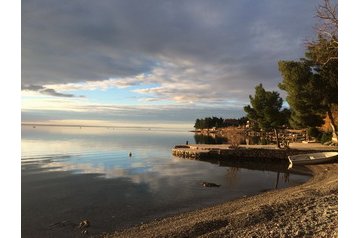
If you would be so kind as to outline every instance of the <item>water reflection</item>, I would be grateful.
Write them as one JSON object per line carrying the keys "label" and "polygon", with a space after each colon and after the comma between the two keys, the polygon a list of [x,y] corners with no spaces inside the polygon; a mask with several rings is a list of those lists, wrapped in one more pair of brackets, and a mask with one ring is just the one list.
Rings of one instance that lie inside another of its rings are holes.
{"label": "water reflection", "polygon": [[[48,229],[49,224],[67,220],[76,222],[88,217],[94,224],[90,231],[92,235],[132,225],[155,218],[190,210],[265,191],[299,184],[307,180],[308,176],[299,176],[290,172],[288,182],[281,182],[283,171],[264,167],[261,171],[256,164],[253,168],[248,164],[235,164],[225,161],[210,161],[211,163],[176,158],[171,155],[171,149],[174,145],[185,141],[193,135],[189,132],[152,131],[111,130],[103,129],[84,132],[88,128],[42,128],[23,128],[22,133],[21,189],[22,231],[25,237],[74,237],[73,230]],[[218,188],[212,189],[201,186],[203,181],[207,181],[222,185]],[[278,170],[280,181],[275,184]],[[132,151],[132,157],[128,156]]]}
{"label": "water reflection", "polygon": [[[98,154],[105,155],[109,152],[122,153],[127,157],[130,151],[135,156],[140,157],[143,153],[158,154],[166,154],[168,149],[179,143],[188,140],[190,134],[186,131],[166,130],[152,130],[150,131],[142,129],[138,130],[124,129],[126,128],[119,129],[99,128],[83,127],[82,129],[69,127],[62,127],[38,126],[34,129],[28,126],[22,126],[21,149],[22,159],[47,155],[67,155],[90,154]],[[157,143],[159,139],[161,142]]]}
{"label": "water reflection", "polygon": [[230,143],[228,144],[245,145],[263,145],[276,144],[276,142],[269,137],[261,136],[251,136],[243,134],[235,134],[231,135],[227,138],[213,133],[204,133],[206,134],[199,133],[195,133],[193,137],[196,144],[225,144]]}
{"label": "water reflection", "polygon": [[194,139],[196,144],[224,144],[228,142],[228,139],[223,137],[215,136],[214,134],[212,135],[198,134],[194,134]]}
{"label": "water reflection", "polygon": [[[301,175],[310,176],[311,174],[307,168],[303,166],[296,166],[296,168],[291,168],[289,171],[287,164],[283,163],[255,162],[235,160],[208,158],[204,159],[195,159],[198,161],[205,162],[216,165],[220,167],[224,167],[228,169],[227,170],[225,177],[229,185],[230,184],[237,183],[240,176],[240,171],[245,170],[249,170],[266,172],[275,173],[276,175],[275,185],[274,187],[275,189],[279,188],[279,183],[289,184],[290,180],[290,175]],[[180,159],[186,160],[186,158],[182,158]]]}

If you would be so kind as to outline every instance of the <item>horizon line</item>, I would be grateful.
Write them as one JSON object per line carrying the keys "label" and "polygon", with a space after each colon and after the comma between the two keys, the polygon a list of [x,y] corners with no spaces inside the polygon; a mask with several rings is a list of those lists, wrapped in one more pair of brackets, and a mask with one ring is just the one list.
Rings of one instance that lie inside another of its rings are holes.
{"label": "horizon line", "polygon": [[64,127],[79,127],[98,128],[153,128],[157,129],[162,128],[174,128],[178,129],[177,127],[159,126],[149,126],[151,127],[145,126],[118,126],[100,125],[89,125],[71,124],[54,124],[36,123],[21,123],[21,126],[45,126]]}

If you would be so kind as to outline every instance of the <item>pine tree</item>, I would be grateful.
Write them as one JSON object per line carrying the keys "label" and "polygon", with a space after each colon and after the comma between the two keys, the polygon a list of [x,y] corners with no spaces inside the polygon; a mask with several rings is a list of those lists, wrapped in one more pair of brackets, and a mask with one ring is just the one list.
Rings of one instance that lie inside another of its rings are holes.
{"label": "pine tree", "polygon": [[287,110],[282,110],[283,101],[278,92],[272,91],[267,91],[263,88],[262,83],[255,87],[255,96],[249,96],[251,105],[244,106],[244,110],[247,114],[247,117],[251,120],[257,123],[260,128],[266,131],[270,130],[274,130],[276,137],[277,145],[280,149],[280,146],[277,129],[287,123],[287,117],[288,113]]}

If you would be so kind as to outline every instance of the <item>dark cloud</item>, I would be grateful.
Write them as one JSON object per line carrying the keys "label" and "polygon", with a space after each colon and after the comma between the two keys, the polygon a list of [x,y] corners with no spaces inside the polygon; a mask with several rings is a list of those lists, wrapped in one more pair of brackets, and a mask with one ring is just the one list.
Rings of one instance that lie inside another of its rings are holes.
{"label": "dark cloud", "polygon": [[43,94],[45,94],[53,96],[62,97],[76,97],[72,94],[65,94],[56,92],[54,89],[46,89],[39,91]]}
{"label": "dark cloud", "polygon": [[34,85],[22,85],[21,88],[22,90],[31,91],[35,91],[40,93],[43,94],[59,97],[84,97],[82,96],[76,96],[72,94],[70,94],[60,93],[54,90],[55,89],[47,88],[42,86]]}
{"label": "dark cloud", "polygon": [[35,91],[39,91],[45,89],[43,86],[33,85],[21,85],[21,90]]}
{"label": "dark cloud", "polygon": [[[163,62],[176,65],[176,71],[167,71],[173,75],[161,79],[159,83],[175,81],[174,72],[178,73],[184,62],[190,62],[189,68],[196,69],[196,74],[185,75],[182,71],[177,79],[188,83],[192,81],[211,86],[207,90],[216,91],[215,97],[225,99],[234,97],[244,99],[251,93],[255,85],[262,82],[268,89],[276,89],[280,78],[277,68],[277,61],[283,59],[297,59],[304,55],[304,41],[312,38],[313,32],[315,7],[319,1],[285,0],[276,1],[266,0],[256,1],[248,0],[238,1],[234,0],[222,1],[207,0],[169,1],[106,0],[102,1],[90,0],[85,1],[77,0],[56,1],[52,0],[31,0],[22,2],[22,83],[26,85],[41,85],[127,77],[150,72],[156,68],[161,68]],[[179,89],[170,91],[170,87],[165,90],[166,96],[171,93],[182,94]],[[58,94],[54,91],[48,90],[43,92],[53,95]]]}

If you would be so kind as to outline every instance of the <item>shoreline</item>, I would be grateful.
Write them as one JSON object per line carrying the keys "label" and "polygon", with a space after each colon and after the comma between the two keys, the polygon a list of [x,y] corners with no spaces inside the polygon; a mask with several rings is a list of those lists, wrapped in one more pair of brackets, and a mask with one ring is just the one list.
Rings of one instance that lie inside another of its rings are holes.
{"label": "shoreline", "polygon": [[101,237],[113,238],[118,237],[228,237],[300,237],[304,236],[315,237],[338,237],[338,163],[332,164],[311,165],[306,167],[311,171],[312,177],[306,183],[292,187],[270,191],[249,197],[226,202],[221,204],[177,215],[154,221],[110,234],[105,234]]}

